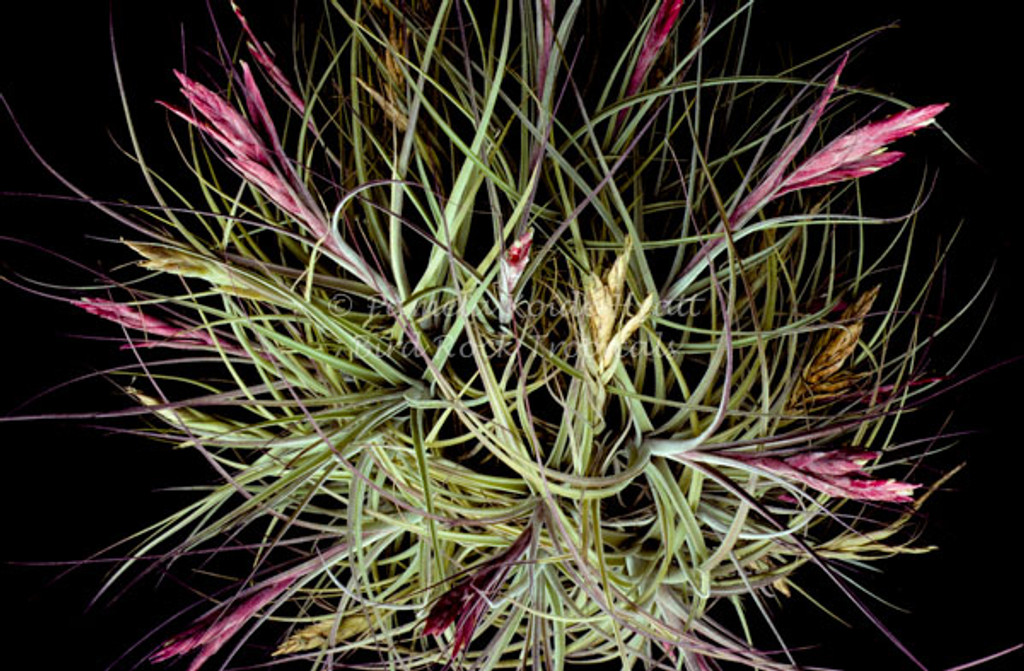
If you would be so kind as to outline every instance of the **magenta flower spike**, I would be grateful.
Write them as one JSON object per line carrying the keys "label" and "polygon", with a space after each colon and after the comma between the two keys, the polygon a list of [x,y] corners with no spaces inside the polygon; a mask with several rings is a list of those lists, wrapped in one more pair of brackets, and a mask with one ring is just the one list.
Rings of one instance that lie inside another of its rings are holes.
{"label": "magenta flower spike", "polygon": [[729,224],[730,228],[741,226],[747,214],[759,208],[778,195],[778,190],[783,181],[786,169],[806,143],[822,115],[838,83],[839,78],[848,60],[848,53],[844,55],[826,86],[821,96],[809,112],[800,130],[794,138],[790,140],[773,162],[761,182],[737,206],[730,217]]}
{"label": "magenta flower spike", "polygon": [[946,108],[948,104],[935,104],[907,110],[840,136],[810,158],[788,176],[777,191],[777,195],[805,188],[824,185],[864,176],[896,162],[903,156],[902,152],[886,150],[886,145],[910,134],[932,123],[935,117]]}
{"label": "magenta flower spike", "polygon": [[936,104],[904,111],[839,136],[804,162],[795,170],[784,177],[786,169],[806,143],[822,115],[833,93],[848,56],[844,56],[821,96],[809,113],[799,133],[785,147],[769,168],[763,180],[736,207],[729,220],[730,229],[742,226],[747,216],[777,197],[796,190],[835,183],[864,176],[895,163],[904,155],[900,152],[887,150],[886,145],[929,125],[948,104]]}
{"label": "magenta flower spike", "polygon": [[130,329],[140,330],[153,335],[170,338],[181,337],[182,330],[167,323],[162,320],[146,315],[136,306],[116,302],[111,300],[85,297],[77,301],[72,301],[72,304],[92,314],[116,323]]}
{"label": "magenta flower spike", "polygon": [[225,147],[237,159],[258,163],[265,163],[269,158],[264,144],[250,124],[233,106],[220,96],[201,84],[192,80],[181,72],[173,72],[181,85],[181,92],[199,115],[195,116],[171,104],[161,103],[170,111],[182,118]]}
{"label": "magenta flower spike", "polygon": [[507,550],[479,566],[474,572],[471,578],[453,587],[439,598],[431,608],[427,616],[423,635],[439,635],[454,623],[455,633],[452,650],[453,660],[470,643],[480,618],[492,604],[494,598],[506,580],[513,565],[526,548],[532,537],[532,527],[528,527]]}
{"label": "magenta flower spike", "polygon": [[326,216],[316,208],[315,200],[284,158],[284,153],[268,110],[247,64],[242,62],[242,88],[250,116],[261,126],[271,141],[272,150],[268,148],[250,122],[225,99],[179,72],[175,71],[183,94],[198,114],[193,115],[170,104],[162,103],[165,107],[197,128],[226,149],[229,154],[224,160],[249,183],[262,192],[281,209],[292,216],[328,250],[343,266],[387,298],[391,302],[396,302],[394,289],[349,246],[332,233]]}
{"label": "magenta flower spike", "polygon": [[261,126],[271,144],[269,149],[250,122],[224,98],[175,70],[183,94],[195,111],[195,116],[168,103],[162,103],[165,107],[197,128],[226,149],[229,155],[223,159],[250,184],[262,192],[282,210],[296,219],[343,266],[394,304],[399,301],[395,289],[353,249],[332,231],[328,218],[319,208],[317,201],[303,183],[288,161],[266,105],[248,65],[242,61],[242,90],[250,117]]}
{"label": "magenta flower spike", "polygon": [[225,611],[215,611],[208,614],[190,628],[166,641],[161,647],[148,658],[151,663],[162,662],[198,649],[199,651],[188,667],[188,671],[196,671],[229,640],[264,606],[280,595],[298,578],[298,574],[284,574],[266,581],[261,587],[250,589],[251,595],[236,606],[230,607]]}
{"label": "magenta flower spike", "polygon": [[878,456],[878,452],[842,450],[804,452],[784,458],[753,455],[735,455],[743,462],[792,481],[799,482],[829,496],[866,501],[901,502],[913,502],[913,491],[920,485],[888,479],[884,480],[867,479],[862,467]]}
{"label": "magenta flower spike", "polygon": [[[292,215],[311,228],[314,234],[321,236],[326,235],[326,224],[300,203],[293,194],[294,190],[285,181],[271,160],[271,153],[250,122],[233,106],[211,90],[176,71],[183,94],[199,115],[194,116],[172,105],[163,103],[169,110],[187,121],[227,149],[230,155],[225,159],[240,175],[263,192],[282,209]],[[247,64],[242,63],[243,89],[251,116],[259,121],[267,133],[276,139],[275,130],[259,90]]]}
{"label": "magenta flower spike", "polygon": [[674,27],[685,0],[663,0],[652,22],[645,39],[635,67],[630,79],[626,95],[631,96],[639,90],[655,60],[667,40],[669,35]]}
{"label": "magenta flower spike", "polygon": [[164,346],[181,348],[212,347],[216,345],[206,331],[183,329],[151,316],[145,314],[136,306],[103,299],[86,297],[71,303],[74,305],[94,315],[118,324],[128,329],[138,330],[152,336],[157,336],[164,339],[159,341],[134,342],[125,347],[143,347]]}
{"label": "magenta flower spike", "polygon": [[224,160],[247,181],[261,191],[281,209],[294,217],[317,238],[323,240],[326,247],[339,255],[348,256],[329,235],[329,228],[324,216],[303,203],[303,195],[307,193],[287,166],[278,167],[271,157],[282,153],[274,125],[248,65],[244,61],[241,65],[243,90],[250,116],[262,126],[274,145],[274,151],[269,150],[252,125],[237,109],[219,95],[177,71],[175,73],[182,86],[181,91],[199,116],[192,115],[170,104],[161,103],[168,109],[194,126],[227,149],[230,155]]}
{"label": "magenta flower spike", "polygon": [[[849,54],[845,53],[818,100],[808,113],[799,131],[785,146],[769,167],[761,181],[747,196],[743,198],[726,219],[724,225],[719,224],[719,231],[726,225],[731,230],[742,228],[748,217],[780,194],[780,189],[785,180],[786,170],[809,139],[833,94],[841,74],[847,62]],[[713,239],[706,243],[688,263],[686,270],[691,269],[722,243],[722,239]]]}
{"label": "magenta flower spike", "polygon": [[[282,178],[281,173],[270,160],[254,160],[244,156],[237,156],[226,159],[244,178],[262,191],[281,208],[305,224],[319,237],[326,235],[326,224],[298,200],[294,194],[298,192],[296,188]],[[247,107],[251,118],[257,121],[274,144],[273,153],[277,155],[283,154],[274,124],[248,64],[241,62],[243,88]]]}

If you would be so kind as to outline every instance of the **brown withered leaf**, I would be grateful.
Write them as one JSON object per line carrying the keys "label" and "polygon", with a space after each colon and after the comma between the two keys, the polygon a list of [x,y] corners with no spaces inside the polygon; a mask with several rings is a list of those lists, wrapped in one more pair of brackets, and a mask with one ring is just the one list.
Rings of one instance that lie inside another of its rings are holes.
{"label": "brown withered leaf", "polygon": [[809,401],[821,401],[834,398],[855,384],[863,375],[843,368],[847,360],[855,350],[863,330],[864,319],[871,309],[881,286],[876,286],[863,294],[841,314],[840,325],[828,329],[818,341],[812,359],[804,368],[791,398],[791,407]]}

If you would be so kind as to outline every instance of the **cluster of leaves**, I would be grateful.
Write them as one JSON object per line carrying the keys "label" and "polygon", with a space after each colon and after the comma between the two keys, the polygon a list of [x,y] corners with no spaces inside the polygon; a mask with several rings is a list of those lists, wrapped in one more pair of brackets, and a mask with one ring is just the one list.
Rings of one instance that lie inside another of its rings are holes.
{"label": "cluster of leaves", "polygon": [[[621,50],[609,56],[583,30],[584,2],[572,1],[334,0],[297,50],[291,76],[237,12],[247,52],[226,53],[224,82],[178,72],[183,99],[166,103],[194,183],[186,189],[151,170],[138,143],[135,154],[157,202],[142,217],[124,217],[147,275],[81,297],[77,305],[119,325],[140,361],[124,391],[152,416],[163,439],[201,452],[223,481],[137,537],[133,555],[179,557],[242,536],[249,566],[225,600],[150,656],[155,662],[198,650],[193,670],[248,626],[286,631],[278,656],[306,658],[318,669],[355,653],[408,670],[452,662],[472,668],[563,668],[576,661],[709,670],[729,661],[766,670],[797,666],[781,639],[764,653],[747,634],[747,609],[790,594],[796,569],[811,562],[860,604],[839,567],[921,549],[902,531],[925,497],[915,485],[874,473],[916,455],[894,453],[898,420],[940,379],[924,374],[921,317],[929,288],[906,286],[905,271],[916,214],[882,220],[861,212],[857,180],[901,158],[886,145],[931,123],[942,105],[913,109],[885,99],[898,114],[851,130],[848,108],[871,95],[838,86],[846,57],[833,55],[779,77],[743,75],[740,42],[749,4],[713,22],[680,0],[652,3]],[[601,77],[588,85],[580,63],[602,58]],[[715,614],[730,608],[745,631],[729,631]],[[864,240],[877,234],[892,240],[878,251]],[[128,560],[110,580],[118,580],[141,560]]]}

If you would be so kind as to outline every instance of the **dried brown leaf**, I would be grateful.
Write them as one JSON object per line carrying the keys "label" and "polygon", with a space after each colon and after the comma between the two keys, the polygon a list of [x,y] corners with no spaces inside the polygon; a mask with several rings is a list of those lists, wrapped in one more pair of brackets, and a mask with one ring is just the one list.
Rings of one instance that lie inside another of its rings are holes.
{"label": "dried brown leaf", "polygon": [[811,360],[804,368],[794,394],[792,405],[813,400],[824,400],[836,397],[854,384],[864,375],[843,369],[846,362],[856,349],[864,326],[864,319],[870,311],[881,287],[876,286],[863,294],[842,313],[839,325],[831,328],[820,338],[815,348],[815,353]]}

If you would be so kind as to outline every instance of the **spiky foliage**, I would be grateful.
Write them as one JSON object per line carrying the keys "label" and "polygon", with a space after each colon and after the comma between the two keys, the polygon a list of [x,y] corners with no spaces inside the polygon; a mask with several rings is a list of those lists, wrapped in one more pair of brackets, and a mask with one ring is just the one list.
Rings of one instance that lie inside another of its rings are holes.
{"label": "spiky foliage", "polygon": [[[924,497],[917,485],[886,476],[916,455],[895,452],[895,426],[920,393],[939,381],[923,373],[921,311],[929,288],[904,283],[916,214],[882,220],[862,211],[856,181],[900,158],[883,146],[928,125],[943,106],[904,109],[887,99],[893,115],[864,126],[849,112],[865,94],[839,86],[845,58],[825,59],[782,77],[746,75],[734,49],[749,5],[711,22],[678,0],[652,3],[619,53],[584,40],[581,2],[350,1],[325,3],[322,23],[308,25],[293,76],[241,19],[248,51],[229,63],[223,80],[178,72],[182,96],[166,102],[193,185],[149,171],[140,147],[137,155],[157,202],[127,241],[149,274],[79,301],[80,307],[121,325],[141,362],[124,384],[169,443],[199,451],[223,481],[139,536],[134,555],[180,557],[242,537],[248,564],[229,597],[151,655],[154,662],[197,651],[191,669],[256,627],[280,641],[278,659],[305,658],[314,669],[347,659],[404,669],[436,667],[561,669],[579,661],[709,670],[732,662],[765,670],[796,667],[783,642],[767,641],[771,654],[720,623],[719,613],[747,616],[795,587],[799,569],[823,571],[860,604],[841,568],[915,549],[903,529]],[[200,361],[160,356],[161,347],[206,352]],[[604,59],[597,79],[582,69],[590,54]],[[139,567],[139,559],[125,562],[112,581]]]}

